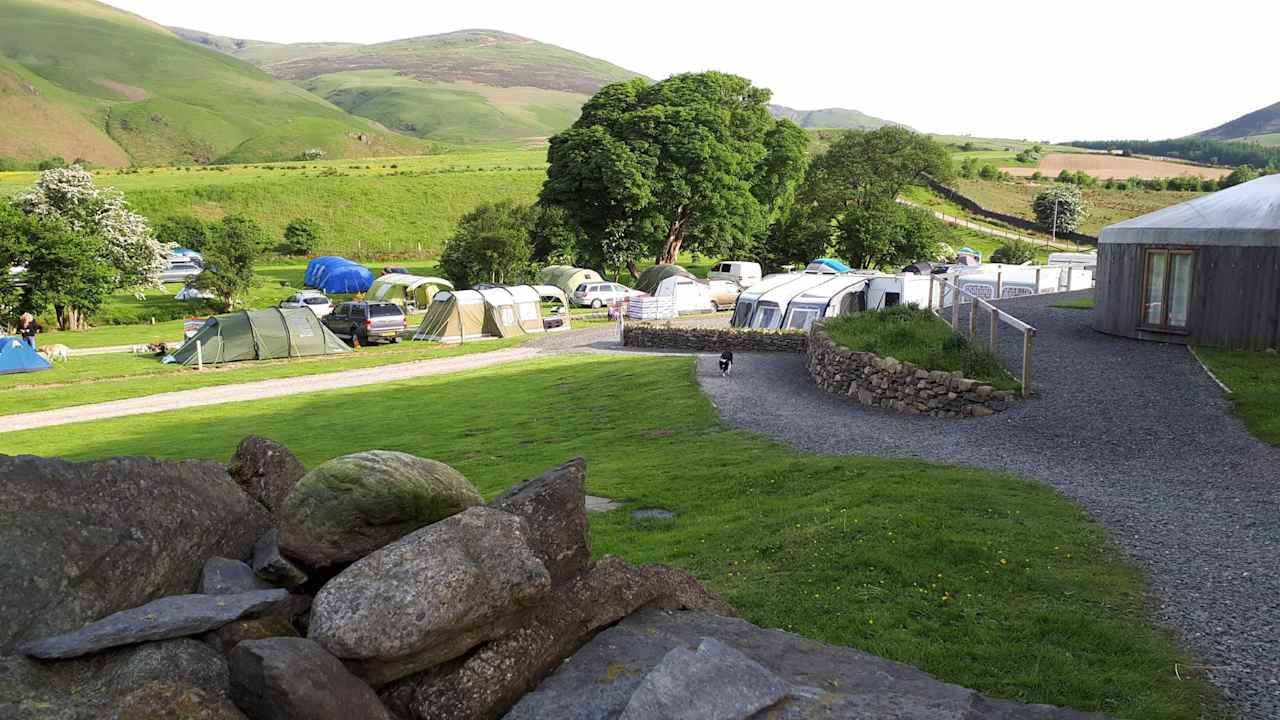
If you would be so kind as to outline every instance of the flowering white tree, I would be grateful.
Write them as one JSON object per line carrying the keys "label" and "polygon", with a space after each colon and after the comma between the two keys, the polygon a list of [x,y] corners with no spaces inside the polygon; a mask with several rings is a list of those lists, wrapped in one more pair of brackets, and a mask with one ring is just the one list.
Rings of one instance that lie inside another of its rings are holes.
{"label": "flowering white tree", "polygon": [[44,171],[35,185],[17,194],[12,204],[24,213],[44,219],[59,219],[76,232],[99,238],[103,257],[114,271],[112,290],[131,290],[139,293],[148,288],[160,288],[158,277],[167,266],[168,245],[156,241],[146,218],[130,210],[122,193],[116,188],[95,186],[91,174],[77,166]]}

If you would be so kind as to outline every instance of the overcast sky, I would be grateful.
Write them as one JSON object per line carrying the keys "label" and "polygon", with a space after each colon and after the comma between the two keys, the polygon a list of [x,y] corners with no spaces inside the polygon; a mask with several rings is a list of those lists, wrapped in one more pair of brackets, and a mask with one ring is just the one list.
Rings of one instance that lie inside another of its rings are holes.
{"label": "overcast sky", "polygon": [[773,91],[775,102],[803,109],[845,106],[931,132],[1050,140],[1175,137],[1206,129],[1280,100],[1275,29],[1280,26],[1280,2],[1222,0],[1211,3],[1124,0],[1055,2],[1017,1],[735,2],[700,0],[648,0],[628,3],[555,0],[464,0],[460,2],[408,2],[404,0],[110,0],[112,4],[160,22],[236,37],[283,42],[320,41],[375,42],[476,27],[505,30],[597,57],[657,79],[677,72],[713,69],[740,74]]}

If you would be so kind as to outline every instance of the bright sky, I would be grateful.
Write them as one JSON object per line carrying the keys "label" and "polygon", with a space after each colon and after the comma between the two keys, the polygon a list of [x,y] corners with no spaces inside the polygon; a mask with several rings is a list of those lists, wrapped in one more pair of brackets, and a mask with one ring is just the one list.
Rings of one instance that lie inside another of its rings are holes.
{"label": "bright sky", "polygon": [[773,91],[775,102],[802,109],[845,106],[930,132],[1048,140],[1174,137],[1209,128],[1278,101],[1275,28],[1280,27],[1280,2],[1220,0],[1211,4],[1155,0],[993,1],[755,2],[711,0],[648,0],[636,3],[565,0],[465,0],[458,2],[287,0],[109,0],[113,4],[163,24],[189,27],[221,35],[281,42],[322,41],[376,42],[469,28],[490,28],[515,33],[591,55],[657,79],[677,72],[713,69],[740,74]]}

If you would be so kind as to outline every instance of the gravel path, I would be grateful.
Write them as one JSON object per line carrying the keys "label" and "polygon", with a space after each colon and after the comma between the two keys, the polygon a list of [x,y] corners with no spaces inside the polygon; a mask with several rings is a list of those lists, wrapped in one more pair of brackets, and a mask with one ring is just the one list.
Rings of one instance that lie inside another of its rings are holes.
{"label": "gravel path", "polygon": [[[1233,415],[1221,391],[1185,347],[1113,338],[1091,330],[1087,311],[1050,308],[1069,294],[1006,300],[1001,306],[1040,330],[1034,357],[1037,396],[991,418],[952,420],[908,416],[862,407],[815,389],[798,354],[739,354],[733,376],[722,380],[712,358],[699,359],[699,381],[728,424],[764,433],[800,449],[828,453],[913,457],[1011,472],[1052,484],[1109,527],[1114,539],[1150,569],[1159,598],[1161,618],[1179,630],[1208,666],[1211,677],[1245,718],[1280,718],[1280,450],[1256,440]],[[1021,362],[1008,331],[1002,337],[1006,360]]]}

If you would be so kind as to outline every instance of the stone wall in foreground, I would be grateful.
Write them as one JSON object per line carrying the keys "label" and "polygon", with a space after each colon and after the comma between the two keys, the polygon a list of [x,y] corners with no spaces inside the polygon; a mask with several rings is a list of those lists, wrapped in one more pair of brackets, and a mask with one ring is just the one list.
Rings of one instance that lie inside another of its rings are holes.
{"label": "stone wall in foreground", "polygon": [[624,325],[623,344],[627,347],[677,350],[720,353],[725,351],[742,352],[804,352],[809,338],[804,332],[752,329],[676,327],[643,323]]}
{"label": "stone wall in foreground", "polygon": [[982,417],[1006,410],[1015,399],[1014,393],[998,390],[956,373],[929,370],[889,357],[880,357],[872,353],[855,351],[835,343],[826,332],[821,323],[815,323],[810,332],[806,358],[807,371],[819,388],[831,393],[846,396],[850,401],[909,414],[925,414],[938,417]]}

